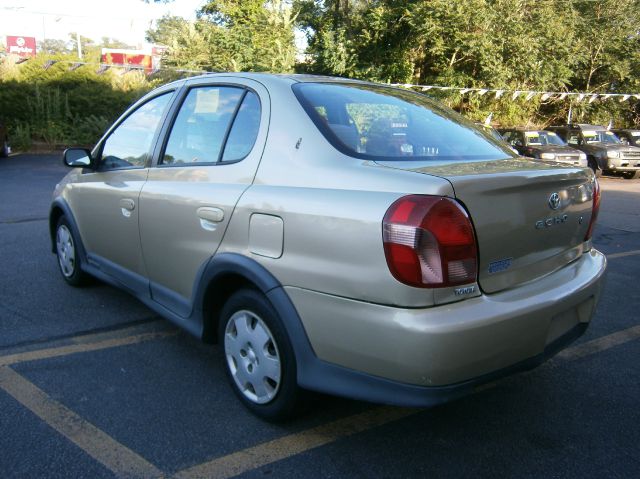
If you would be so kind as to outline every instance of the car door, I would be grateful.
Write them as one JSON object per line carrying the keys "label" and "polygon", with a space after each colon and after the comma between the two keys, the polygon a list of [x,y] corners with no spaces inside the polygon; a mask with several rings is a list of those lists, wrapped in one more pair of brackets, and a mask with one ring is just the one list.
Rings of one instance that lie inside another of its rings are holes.
{"label": "car door", "polygon": [[187,317],[191,310],[193,286],[201,271],[220,244],[236,204],[243,192],[251,185],[260,161],[266,138],[269,114],[268,93],[259,82],[234,78],[227,81],[220,79],[215,83],[208,79],[197,80],[184,91],[181,102],[165,132],[163,145],[156,153],[155,163],[140,194],[140,231],[143,253],[153,299],[180,316]]}
{"label": "car door", "polygon": [[151,153],[163,118],[173,96],[174,91],[167,91],[147,100],[132,111],[102,140],[93,153],[96,163],[95,169],[84,170],[72,187],[68,198],[86,250],[89,262],[136,292],[148,295],[148,284],[141,252],[139,232],[139,194],[148,175]]}

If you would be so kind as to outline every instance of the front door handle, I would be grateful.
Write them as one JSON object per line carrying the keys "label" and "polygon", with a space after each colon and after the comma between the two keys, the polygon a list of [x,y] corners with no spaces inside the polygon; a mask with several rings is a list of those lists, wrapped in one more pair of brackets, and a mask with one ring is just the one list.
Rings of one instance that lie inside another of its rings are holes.
{"label": "front door handle", "polygon": [[122,215],[128,218],[131,216],[132,212],[135,208],[135,204],[134,200],[126,198],[125,199],[121,199],[119,202],[119,206],[121,207],[121,211]]}
{"label": "front door handle", "polygon": [[210,231],[214,231],[218,223],[222,222],[224,219],[224,212],[222,209],[215,207],[202,207],[197,209],[197,216],[199,217],[201,226],[204,229]]}

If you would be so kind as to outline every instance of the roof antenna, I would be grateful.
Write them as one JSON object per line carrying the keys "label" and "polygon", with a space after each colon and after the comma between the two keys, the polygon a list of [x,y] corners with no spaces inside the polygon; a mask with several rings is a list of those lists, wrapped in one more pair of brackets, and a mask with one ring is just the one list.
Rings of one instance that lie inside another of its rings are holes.
{"label": "roof antenna", "polygon": [[568,126],[569,125],[572,123],[572,106],[570,105],[568,113],[567,122]]}
{"label": "roof antenna", "polygon": [[613,118],[611,118],[607,127],[607,130],[612,130],[614,125]]}

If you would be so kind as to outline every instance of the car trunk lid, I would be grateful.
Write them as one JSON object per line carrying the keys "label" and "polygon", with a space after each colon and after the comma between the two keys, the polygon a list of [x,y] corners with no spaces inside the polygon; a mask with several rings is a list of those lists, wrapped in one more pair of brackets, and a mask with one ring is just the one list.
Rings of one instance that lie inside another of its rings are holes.
{"label": "car trunk lid", "polygon": [[575,260],[583,251],[587,231],[592,210],[592,174],[586,169],[561,167],[523,159],[463,163],[417,164],[409,162],[382,162],[386,166],[445,178],[452,184],[456,197],[468,210],[475,228],[479,251],[479,285],[487,294],[516,286],[548,274]]}

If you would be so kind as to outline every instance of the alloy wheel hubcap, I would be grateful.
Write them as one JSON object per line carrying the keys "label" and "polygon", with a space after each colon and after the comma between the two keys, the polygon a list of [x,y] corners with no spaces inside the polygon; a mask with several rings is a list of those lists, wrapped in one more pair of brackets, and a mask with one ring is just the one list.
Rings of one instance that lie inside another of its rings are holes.
{"label": "alloy wheel hubcap", "polygon": [[75,251],[72,236],[67,226],[61,225],[57,231],[56,238],[57,254],[61,271],[65,277],[69,277],[73,275],[75,268]]}
{"label": "alloy wheel hubcap", "polygon": [[234,313],[228,322],[225,329],[224,346],[225,355],[229,369],[237,387],[248,400],[258,404],[264,404],[270,402],[276,395],[279,389],[281,381],[281,364],[279,352],[273,335],[265,323],[254,313],[244,310]]}

